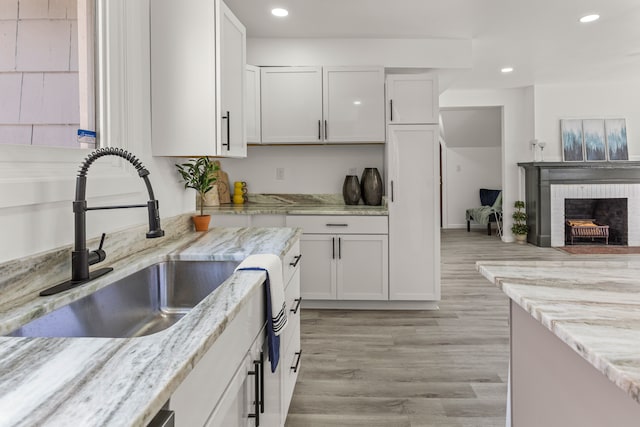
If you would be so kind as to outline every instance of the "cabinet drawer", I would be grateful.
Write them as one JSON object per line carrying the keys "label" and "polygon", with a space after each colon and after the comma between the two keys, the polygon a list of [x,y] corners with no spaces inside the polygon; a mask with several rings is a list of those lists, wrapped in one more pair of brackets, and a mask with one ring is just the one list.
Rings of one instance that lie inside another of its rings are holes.
{"label": "cabinet drawer", "polygon": [[283,258],[283,277],[285,288],[287,288],[291,279],[293,275],[299,268],[302,261],[300,257],[301,255],[300,244],[299,239],[286,254]]}
{"label": "cabinet drawer", "polygon": [[287,288],[285,294],[288,320],[288,324],[283,333],[281,344],[281,349],[286,352],[292,341],[292,337],[294,333],[299,333],[300,317],[301,310],[300,301],[300,270],[296,271]]}
{"label": "cabinet drawer", "polygon": [[285,353],[282,360],[283,397],[283,412],[284,414],[288,413],[289,405],[291,401],[298,375],[300,371],[303,356],[300,344],[300,334],[298,329],[293,335],[293,339],[289,348]]}
{"label": "cabinet drawer", "polygon": [[286,217],[286,223],[287,227],[298,227],[302,228],[305,234],[388,234],[388,216],[322,216],[300,215],[292,215]]}

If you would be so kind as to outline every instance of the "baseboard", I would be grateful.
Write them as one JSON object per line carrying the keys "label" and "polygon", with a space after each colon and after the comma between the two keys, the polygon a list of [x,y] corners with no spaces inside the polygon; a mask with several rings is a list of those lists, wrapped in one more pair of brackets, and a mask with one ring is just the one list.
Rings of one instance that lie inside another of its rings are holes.
{"label": "baseboard", "polygon": [[[447,228],[443,227],[443,229],[466,229],[467,227],[466,223],[464,224],[448,224]],[[476,223],[471,222],[471,229],[483,229],[486,231],[487,227],[488,226]],[[493,223],[492,228],[495,228],[495,223]]]}
{"label": "baseboard", "polygon": [[364,301],[310,300],[303,297],[302,308],[315,309],[339,309],[362,310],[439,310],[438,301]]}

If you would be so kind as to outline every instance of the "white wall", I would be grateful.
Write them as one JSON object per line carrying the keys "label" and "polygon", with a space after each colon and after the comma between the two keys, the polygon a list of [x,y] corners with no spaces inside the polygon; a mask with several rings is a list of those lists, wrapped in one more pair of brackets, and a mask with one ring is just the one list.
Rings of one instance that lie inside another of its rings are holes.
{"label": "white wall", "polygon": [[396,39],[320,38],[247,38],[247,63],[260,66],[302,66],[306,65],[357,66],[379,65],[389,67],[445,68],[456,69],[472,67],[472,40],[450,39]]}
{"label": "white wall", "polygon": [[626,118],[629,154],[630,160],[640,160],[640,145],[638,141],[640,130],[640,79],[636,81],[569,85],[536,85],[534,89],[535,97],[535,138],[547,143],[544,152],[544,161],[562,161],[560,131],[560,119],[569,118]]}
{"label": "white wall", "polygon": [[[33,254],[71,244],[73,239],[73,218],[71,203],[74,196],[75,176],[81,161],[88,151],[22,146],[0,146],[0,228],[2,235],[0,246],[0,262]],[[174,167],[175,159],[151,157],[150,122],[149,7],[149,1],[108,0],[106,8],[113,11],[109,25],[116,26],[112,46],[119,58],[111,58],[113,69],[124,69],[126,76],[112,73],[109,94],[109,129],[103,129],[103,138],[133,152],[149,170],[156,197],[160,204],[160,215],[164,218],[195,210],[195,198],[193,192],[183,190]],[[148,198],[143,182],[132,167],[114,157],[99,159],[89,170],[87,192],[89,206],[131,203],[145,203]],[[89,237],[148,222],[146,209],[119,210],[87,212],[87,233]],[[125,33],[128,39],[120,39]]]}
{"label": "white wall", "polygon": [[[332,194],[341,193],[345,176],[355,169],[357,177],[361,177],[364,167],[377,167],[383,175],[384,144],[377,145],[361,145],[339,146],[335,145],[317,146],[250,146],[247,159],[221,159],[222,169],[228,173],[230,182],[237,181],[247,181],[249,193],[319,193]],[[285,168],[285,180],[276,180],[276,168]]]}
{"label": "white wall", "polygon": [[448,147],[446,151],[446,172],[445,178],[447,191],[445,200],[447,205],[443,210],[447,215],[443,222],[444,228],[461,228],[466,227],[465,213],[466,209],[480,206],[479,188],[498,189],[502,188],[502,160],[502,147],[481,147],[477,148],[457,147]]}
{"label": "white wall", "polygon": [[533,137],[534,120],[533,113],[533,100],[531,88],[518,88],[516,89],[490,90],[447,90],[440,97],[440,107],[470,107],[493,106],[503,108],[502,129],[503,138],[502,145],[502,180],[505,232],[503,236],[503,241],[512,241],[513,237],[510,231],[512,207],[515,200],[520,200],[524,198],[522,177],[517,162],[531,161],[531,153],[529,149],[529,142]]}

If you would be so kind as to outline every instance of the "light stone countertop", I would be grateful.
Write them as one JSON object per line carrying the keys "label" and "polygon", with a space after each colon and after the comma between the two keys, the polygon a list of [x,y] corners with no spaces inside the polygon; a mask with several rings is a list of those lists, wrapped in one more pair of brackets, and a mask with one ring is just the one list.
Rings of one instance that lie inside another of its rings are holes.
{"label": "light stone countertop", "polygon": [[[237,272],[173,326],[156,334],[134,338],[24,338],[0,337],[0,426],[145,426],[163,405],[252,294],[259,291],[264,280],[264,273],[255,271]],[[252,253],[272,253],[283,256],[299,237],[301,230],[289,228],[215,228],[206,233],[189,232],[182,220],[179,225],[172,224],[172,236],[164,239],[152,239],[153,243],[143,243],[146,247],[104,265],[114,267],[114,271],[94,281],[64,293],[44,298],[37,295],[39,291],[59,280],[60,268],[33,266],[27,270],[18,262],[0,265],[0,273],[15,272],[12,283],[0,282],[0,328],[4,334],[29,320],[80,298],[152,264],[166,260],[242,260]],[[45,258],[52,263],[57,263],[56,253],[48,253]],[[113,241],[111,250],[115,253],[119,250]],[[68,264],[68,249],[64,253]],[[34,280],[21,280],[26,276]],[[128,246],[120,242],[122,248]]]}
{"label": "light stone countertop", "polygon": [[205,214],[248,215],[350,215],[383,216],[388,215],[388,209],[383,200],[383,204],[379,206],[371,206],[362,204],[356,205],[345,205],[342,195],[330,194],[249,194],[249,202],[237,205],[232,203],[218,206],[204,207]]}
{"label": "light stone countertop", "polygon": [[495,284],[512,300],[522,308],[636,401],[640,403],[640,260],[626,258],[620,261],[499,261],[477,262],[477,269],[482,275]]}

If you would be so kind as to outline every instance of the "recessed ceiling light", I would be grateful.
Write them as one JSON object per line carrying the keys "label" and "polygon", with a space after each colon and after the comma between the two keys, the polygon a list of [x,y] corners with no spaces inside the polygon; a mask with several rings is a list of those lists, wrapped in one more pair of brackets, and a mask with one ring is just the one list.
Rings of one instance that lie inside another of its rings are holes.
{"label": "recessed ceiling light", "polygon": [[505,73],[510,73],[514,71],[514,68],[512,67],[505,67],[501,69],[501,72],[507,74]]}
{"label": "recessed ceiling light", "polygon": [[271,12],[274,16],[281,17],[285,17],[288,15],[288,11],[286,9],[280,8],[273,8]]}
{"label": "recessed ceiling light", "polygon": [[586,23],[593,22],[599,19],[600,17],[600,15],[596,14],[591,14],[589,15],[588,15],[581,17],[579,21],[582,23]]}
{"label": "recessed ceiling light", "polygon": [[357,105],[361,105],[361,101],[357,100],[352,102],[354,103],[352,104]]}

